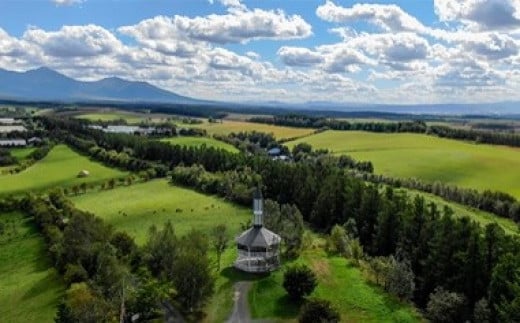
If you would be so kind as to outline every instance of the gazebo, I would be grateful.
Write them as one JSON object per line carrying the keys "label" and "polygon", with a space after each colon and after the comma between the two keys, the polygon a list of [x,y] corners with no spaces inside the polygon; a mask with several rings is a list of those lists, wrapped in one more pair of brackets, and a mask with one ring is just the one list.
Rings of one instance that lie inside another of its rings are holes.
{"label": "gazebo", "polygon": [[281,240],[280,236],[263,227],[263,196],[258,188],[254,194],[253,205],[253,226],[236,238],[238,252],[238,256],[234,264],[235,268],[239,269],[246,272],[255,273],[266,273],[277,269],[280,265],[279,254],[279,247]]}

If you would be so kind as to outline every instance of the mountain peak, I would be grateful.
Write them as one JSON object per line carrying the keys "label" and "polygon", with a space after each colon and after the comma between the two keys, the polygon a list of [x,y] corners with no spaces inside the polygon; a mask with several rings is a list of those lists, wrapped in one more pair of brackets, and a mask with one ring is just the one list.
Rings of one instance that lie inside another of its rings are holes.
{"label": "mountain peak", "polygon": [[16,72],[8,71],[0,74],[0,98],[16,98],[23,100],[74,102],[104,101],[125,102],[170,103],[199,103],[204,102],[161,89],[145,82],[130,81],[115,76],[95,81],[83,82],[70,78],[46,66],[24,72]]}

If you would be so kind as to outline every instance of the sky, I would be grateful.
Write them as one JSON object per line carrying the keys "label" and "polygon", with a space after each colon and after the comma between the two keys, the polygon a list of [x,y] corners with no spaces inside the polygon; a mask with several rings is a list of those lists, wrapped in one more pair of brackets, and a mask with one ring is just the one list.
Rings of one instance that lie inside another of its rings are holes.
{"label": "sky", "polygon": [[202,99],[241,102],[281,101],[288,102],[322,101],[352,103],[422,104],[445,103],[476,103],[520,100],[520,0],[371,0],[359,1],[337,0],[35,0],[0,0],[0,68],[21,71],[46,66],[73,78],[89,81],[115,76],[130,80],[144,81],[179,94]]}

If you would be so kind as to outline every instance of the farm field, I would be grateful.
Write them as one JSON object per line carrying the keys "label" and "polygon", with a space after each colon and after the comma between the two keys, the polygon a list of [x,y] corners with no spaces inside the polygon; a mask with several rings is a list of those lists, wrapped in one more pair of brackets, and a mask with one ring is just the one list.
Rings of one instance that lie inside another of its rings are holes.
{"label": "farm field", "polygon": [[[347,260],[341,257],[329,257],[321,250],[310,250],[303,253],[297,262],[306,264],[318,275],[318,286],[311,296],[331,301],[340,312],[342,317],[341,322],[422,322],[421,318],[413,306],[400,302],[387,294],[379,288],[366,281],[359,268],[355,267]],[[289,301],[282,286],[283,278],[283,270],[279,270],[253,283],[249,296],[249,301],[253,318],[276,318],[282,321],[293,321],[298,315],[299,308]]]}
{"label": "farm field", "polygon": [[[224,119],[222,123],[211,123],[205,122],[202,124],[188,125],[191,127],[204,129],[211,135],[215,134],[222,135],[226,135],[233,132],[249,132],[254,131],[267,133],[271,133],[278,139],[285,139],[296,138],[309,135],[313,133],[315,129],[286,127],[271,125],[242,121],[228,120]],[[179,125],[183,127],[187,125]]]}
{"label": "farm field", "polygon": [[[85,157],[78,154],[65,145],[56,145],[45,158],[39,161],[27,169],[17,174],[0,176],[0,195],[12,193],[17,193],[40,190],[60,186],[69,186],[79,184],[83,182],[91,183],[98,182],[112,178],[123,177],[128,173],[106,167],[101,164],[92,161]],[[88,170],[91,176],[84,178],[77,178],[77,174],[82,170]]]}
{"label": "farm field", "polygon": [[176,145],[188,146],[199,147],[205,144],[207,147],[211,147],[219,149],[223,149],[238,154],[239,150],[233,146],[229,144],[212,138],[204,137],[187,137],[181,136],[183,137],[175,137],[163,139],[162,141],[170,143]]}
{"label": "farm field", "polygon": [[170,219],[177,234],[182,236],[193,228],[207,232],[216,225],[224,223],[234,235],[239,232],[241,223],[245,223],[250,217],[250,209],[238,207],[219,198],[198,193],[194,191],[172,185],[165,180],[155,180],[145,183],[117,188],[109,191],[93,192],[78,196],[72,199],[77,208],[91,212],[113,226],[117,230],[125,231],[136,238],[136,242],[140,244],[146,240],[148,230],[151,225],[161,226]]}
{"label": "farm field", "polygon": [[520,160],[520,149],[502,146],[482,145],[424,135],[403,133],[399,134],[377,133],[350,131],[328,131],[292,141],[287,144],[290,148],[301,142],[309,143],[315,148],[326,148],[337,154],[347,154],[358,160],[367,160],[372,161],[376,173],[401,178],[416,177],[430,182],[439,181],[468,188],[497,190],[509,193],[518,198],[520,197],[520,172],[515,171]]}
{"label": "farm field", "polygon": [[19,213],[0,214],[0,222],[7,224],[7,228],[3,235],[0,235],[0,289],[0,317],[2,322],[19,323],[31,322],[38,323],[53,322],[58,304],[64,292],[64,287],[58,274],[53,268],[47,255],[43,240],[38,234],[28,218]]}

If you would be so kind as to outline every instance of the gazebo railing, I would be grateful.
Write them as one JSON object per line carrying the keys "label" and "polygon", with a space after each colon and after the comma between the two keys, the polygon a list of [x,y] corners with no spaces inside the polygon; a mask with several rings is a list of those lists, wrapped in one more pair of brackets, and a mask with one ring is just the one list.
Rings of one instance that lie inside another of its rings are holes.
{"label": "gazebo railing", "polygon": [[243,250],[239,249],[238,254],[239,258],[268,258],[277,257],[278,255],[278,250],[274,251],[260,252],[248,252],[247,250]]}

